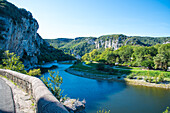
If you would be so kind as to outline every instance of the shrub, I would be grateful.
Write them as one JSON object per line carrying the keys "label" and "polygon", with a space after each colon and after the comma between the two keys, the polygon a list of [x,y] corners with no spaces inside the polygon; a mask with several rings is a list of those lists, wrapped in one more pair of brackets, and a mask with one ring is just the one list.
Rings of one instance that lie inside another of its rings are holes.
{"label": "shrub", "polygon": [[6,59],[2,59],[4,66],[5,69],[8,69],[19,72],[26,74],[26,71],[24,65],[20,60],[20,57],[18,56],[15,55],[17,54],[11,53],[10,54],[8,49],[7,52],[6,50],[4,54],[5,58]]}
{"label": "shrub", "polygon": [[27,73],[28,75],[33,76],[41,75],[41,72],[40,67],[39,69],[35,69],[31,70]]}
{"label": "shrub", "polygon": [[60,74],[54,75],[55,73],[56,72],[48,71],[50,75],[51,76],[47,78],[49,79],[45,79],[44,76],[42,77],[41,78],[44,83],[52,93],[59,101],[60,99],[64,101],[66,100],[66,96],[63,97],[62,93],[63,95],[63,92],[60,87],[63,82],[63,80],[61,76],[58,75]]}
{"label": "shrub", "polygon": [[164,80],[164,74],[162,72],[158,77],[158,82],[163,82]]}

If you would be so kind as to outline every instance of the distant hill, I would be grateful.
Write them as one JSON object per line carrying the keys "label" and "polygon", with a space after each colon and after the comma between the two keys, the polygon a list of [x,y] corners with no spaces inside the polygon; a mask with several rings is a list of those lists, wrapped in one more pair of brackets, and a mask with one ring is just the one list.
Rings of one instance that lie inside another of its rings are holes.
{"label": "distant hill", "polygon": [[56,48],[59,48],[70,42],[74,40],[74,39],[63,38],[60,38],[56,39],[45,39],[45,41],[46,41]]}
{"label": "distant hill", "polygon": [[[58,47],[66,53],[71,54],[83,56],[86,53],[91,52],[91,50],[95,49],[95,40],[98,38],[94,37],[77,37],[79,38],[64,40],[64,41],[62,40],[61,42],[61,38],[57,39],[46,39],[46,41],[50,43],[50,44],[56,48],[58,48]],[[55,43],[55,42],[59,42],[60,43]]]}
{"label": "distant hill", "polygon": [[112,48],[116,50],[122,46],[125,45],[137,45],[146,46],[150,46],[158,44],[162,44],[168,42],[170,42],[170,37],[151,37],[133,36],[128,36],[121,34],[114,34],[112,35],[104,35],[97,38],[98,37],[80,37],[73,39],[66,38],[62,39],[63,38],[55,39],[46,39],[46,41],[50,43],[50,44],[56,48],[60,48],[61,49],[65,52],[71,54],[83,56],[85,53],[89,53],[90,52],[94,49],[98,49],[102,51],[106,48]]}

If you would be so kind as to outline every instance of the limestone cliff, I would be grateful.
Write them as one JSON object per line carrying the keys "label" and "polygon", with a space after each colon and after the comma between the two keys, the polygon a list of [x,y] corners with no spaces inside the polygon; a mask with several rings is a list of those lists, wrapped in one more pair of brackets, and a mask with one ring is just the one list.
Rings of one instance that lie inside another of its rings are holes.
{"label": "limestone cliff", "polygon": [[[16,54],[20,57],[26,66],[29,65],[31,65],[39,63],[40,55],[45,54],[45,52],[49,53],[51,53],[47,51],[51,51],[55,50],[54,48],[49,45],[46,41],[41,38],[41,37],[37,32],[37,31],[39,27],[38,23],[32,16],[32,14],[24,9],[20,9],[18,8],[14,5],[10,3],[5,0],[1,0],[0,3],[0,49],[7,50]],[[42,57],[41,60],[48,60],[47,58],[43,59]],[[42,47],[43,46],[46,50],[43,50]],[[63,51],[59,51],[60,53]]]}
{"label": "limestone cliff", "polygon": [[127,37],[124,35],[120,35],[122,34],[118,35],[108,35],[102,36],[97,39],[95,43],[96,43],[96,49],[105,48],[105,49],[108,48],[114,48],[114,50],[116,50],[120,47],[123,46],[125,41],[128,37]]}

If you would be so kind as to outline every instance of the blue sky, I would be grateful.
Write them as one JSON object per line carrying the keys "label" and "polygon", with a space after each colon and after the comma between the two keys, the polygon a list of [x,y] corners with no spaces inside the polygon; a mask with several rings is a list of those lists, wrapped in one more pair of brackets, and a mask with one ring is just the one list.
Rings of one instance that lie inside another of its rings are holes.
{"label": "blue sky", "polygon": [[37,20],[39,24],[39,29],[38,31],[42,38],[47,38],[51,39],[58,38],[72,38],[84,36],[93,36],[97,37],[102,35],[113,34],[124,34],[130,36],[138,35],[139,36],[170,36],[170,0],[7,0],[20,8],[24,8],[31,12]]}

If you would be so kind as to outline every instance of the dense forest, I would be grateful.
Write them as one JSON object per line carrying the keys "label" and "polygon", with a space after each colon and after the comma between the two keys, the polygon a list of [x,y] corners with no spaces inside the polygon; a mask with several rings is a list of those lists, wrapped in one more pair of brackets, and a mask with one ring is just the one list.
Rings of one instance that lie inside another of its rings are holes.
{"label": "dense forest", "polygon": [[114,50],[110,48],[105,49],[105,51],[101,52],[100,52],[96,49],[89,53],[86,53],[82,58],[83,61],[95,61],[113,65],[117,64],[121,64],[129,66],[142,66],[147,68],[151,68],[167,70],[167,66],[168,68],[170,65],[170,43],[166,44],[159,44],[152,46],[149,47],[145,46],[133,45],[129,45],[123,46],[116,50]]}

